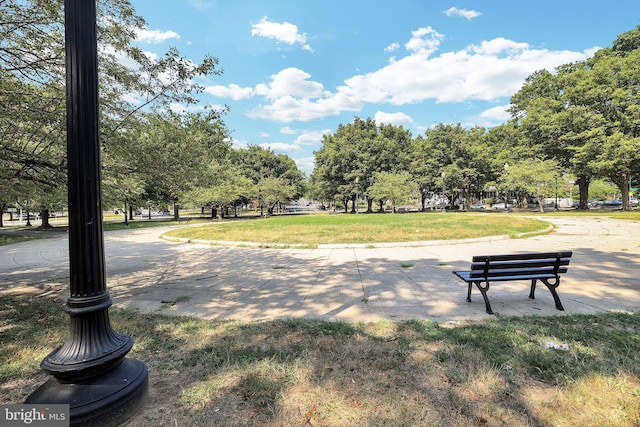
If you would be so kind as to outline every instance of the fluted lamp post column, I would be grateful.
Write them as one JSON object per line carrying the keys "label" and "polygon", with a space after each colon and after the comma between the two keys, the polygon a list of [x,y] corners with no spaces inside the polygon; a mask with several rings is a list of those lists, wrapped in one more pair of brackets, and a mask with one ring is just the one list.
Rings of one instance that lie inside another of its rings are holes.
{"label": "fluted lamp post column", "polygon": [[66,72],[69,235],[70,293],[65,309],[70,317],[70,329],[68,339],[41,362],[41,369],[53,376],[26,399],[26,403],[39,404],[69,404],[71,425],[118,426],[133,416],[145,403],[148,389],[148,372],[144,363],[125,357],[133,345],[133,339],[127,335],[116,333],[111,327],[108,310],[112,303],[106,284],[102,219],[98,95],[97,39],[96,28],[96,0],[65,0]]}

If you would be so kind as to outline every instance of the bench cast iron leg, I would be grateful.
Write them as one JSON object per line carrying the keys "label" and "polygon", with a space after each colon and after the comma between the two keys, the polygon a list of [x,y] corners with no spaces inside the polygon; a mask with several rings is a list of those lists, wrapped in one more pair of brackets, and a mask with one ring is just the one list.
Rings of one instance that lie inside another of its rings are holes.
{"label": "bench cast iron leg", "polygon": [[[494,314],[492,310],[487,296],[487,292],[489,288],[489,283],[487,282],[483,285],[481,281],[476,281],[474,282],[482,294],[486,307],[486,312],[489,314]],[[469,285],[469,296],[467,301],[471,302],[470,301],[471,283]]]}
{"label": "bench cast iron leg", "polygon": [[536,283],[537,279],[533,279],[531,284],[531,288],[529,296],[530,299],[535,299],[535,295],[534,297],[536,287]]}
{"label": "bench cast iron leg", "polygon": [[547,279],[541,279],[542,281],[547,287],[550,291],[554,299],[556,307],[556,309],[563,311],[564,311],[564,309],[558,295],[556,291],[556,289],[559,285],[560,281],[559,277],[557,277],[554,284],[551,284],[549,280]]}

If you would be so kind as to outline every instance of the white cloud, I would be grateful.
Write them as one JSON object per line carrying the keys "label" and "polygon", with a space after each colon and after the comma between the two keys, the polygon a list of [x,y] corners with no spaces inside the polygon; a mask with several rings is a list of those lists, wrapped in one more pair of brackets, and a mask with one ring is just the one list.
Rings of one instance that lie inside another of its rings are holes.
{"label": "white cloud", "polygon": [[324,135],[332,133],[332,130],[328,129],[325,129],[321,131],[305,131],[300,135],[296,138],[295,143],[296,145],[301,146],[305,145],[309,146],[313,146],[317,145],[318,146],[322,144],[322,140]]}
{"label": "white cloud", "polygon": [[450,16],[458,16],[466,18],[468,20],[470,20],[477,17],[481,15],[481,13],[477,11],[473,10],[462,9],[454,7],[452,7],[444,11],[445,15]]}
{"label": "white cloud", "polygon": [[395,42],[393,42],[384,49],[385,52],[389,53],[399,49],[400,45],[399,43]]}
{"label": "white cloud", "polygon": [[243,88],[235,84],[231,84],[227,86],[215,85],[204,88],[204,92],[208,93],[214,96],[230,98],[234,100],[249,99],[253,94],[253,89],[248,87]]}
{"label": "white cloud", "polygon": [[286,22],[281,23],[268,21],[265,15],[257,24],[253,24],[251,34],[253,36],[258,36],[273,39],[286,44],[291,45],[300,44],[304,50],[314,51],[307,43],[307,38],[306,33],[299,33],[297,25]]}
{"label": "white cloud", "polygon": [[313,156],[308,156],[310,157],[294,158],[294,160],[299,169],[306,174],[307,174],[307,176],[311,174],[315,167],[315,157]]}
{"label": "white cloud", "polygon": [[270,149],[274,151],[286,153],[293,153],[301,151],[301,147],[296,144],[290,144],[279,142],[275,142],[271,143],[267,143],[259,144],[259,146],[265,149]]}
{"label": "white cloud", "polygon": [[378,110],[374,116],[376,123],[383,124],[389,124],[399,126],[401,125],[405,127],[412,126],[414,123],[413,119],[408,115],[404,113],[400,112],[394,113],[386,113]]}
{"label": "white cloud", "polygon": [[170,39],[180,39],[180,35],[173,31],[150,30],[146,29],[137,30],[135,37],[137,41],[143,42],[151,44],[158,44]]}
{"label": "white cloud", "polygon": [[312,76],[301,69],[293,68],[286,68],[276,74],[271,76],[271,82],[267,84],[260,84],[256,86],[255,90],[257,94],[264,96],[268,99],[272,100],[276,100],[282,97],[287,96],[310,98],[320,97],[323,93],[323,84],[307,80]]}
{"label": "white cloud", "polygon": [[[283,122],[306,121],[339,114],[346,111],[360,111],[366,103],[387,103],[393,105],[402,105],[432,100],[439,102],[463,102],[472,100],[493,101],[510,96],[520,89],[527,76],[540,69],[554,70],[556,66],[588,58],[594,49],[582,52],[568,51],[554,51],[532,48],[529,44],[501,38],[497,38],[470,45],[458,51],[446,52],[435,55],[444,36],[429,27],[423,27],[413,32],[410,39],[405,45],[409,53],[370,73],[354,75],[346,80],[332,92],[325,89],[321,83],[312,80],[310,74],[298,68],[287,68],[271,76],[271,82],[257,85],[253,93],[264,97],[268,103],[257,107],[247,113],[250,117]],[[410,120],[411,117],[385,116],[385,120]]]}
{"label": "white cloud", "polygon": [[355,103],[348,97],[340,93],[324,98],[315,99],[305,98],[297,98],[290,96],[284,96],[275,100],[269,105],[257,107],[247,113],[249,117],[257,119],[263,119],[283,122],[302,121],[308,121],[316,119],[339,114],[345,111],[360,111],[362,107],[362,103]]}
{"label": "white cloud", "polygon": [[287,126],[280,128],[280,132],[283,134],[294,135],[298,133],[297,131]]}
{"label": "white cloud", "polygon": [[232,146],[235,149],[244,149],[248,148],[250,144],[247,142],[243,140],[235,139],[232,138],[231,140]]}
{"label": "white cloud", "polygon": [[509,105],[503,105],[501,106],[497,106],[486,110],[481,113],[480,116],[483,119],[490,120],[488,121],[498,122],[502,123],[508,121],[511,117],[510,113],[506,111]]}
{"label": "white cloud", "polygon": [[412,32],[412,38],[404,45],[407,50],[428,55],[436,51],[440,43],[444,36],[436,31],[432,27],[422,27]]}
{"label": "white cloud", "polygon": [[482,41],[479,46],[471,45],[467,50],[480,55],[490,55],[513,54],[518,54],[530,48],[529,43],[515,42],[501,37],[487,41]]}

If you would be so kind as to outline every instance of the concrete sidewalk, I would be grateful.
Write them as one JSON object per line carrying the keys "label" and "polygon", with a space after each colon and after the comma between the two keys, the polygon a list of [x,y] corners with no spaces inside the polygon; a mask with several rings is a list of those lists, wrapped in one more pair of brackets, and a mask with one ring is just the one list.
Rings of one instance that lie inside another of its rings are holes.
{"label": "concrete sidewalk", "polygon": [[[375,247],[339,246],[311,249],[266,249],[167,242],[158,237],[168,228],[152,228],[105,233],[107,281],[115,306],[136,310],[208,318],[235,319],[256,321],[290,317],[365,322],[386,319],[398,320],[412,318],[446,322],[489,318],[481,294],[474,287],[471,304],[466,302],[466,285],[451,273],[454,269],[468,268],[473,255],[534,251],[573,250],[574,254],[567,274],[563,276],[558,292],[566,311],[557,311],[549,291],[542,285],[538,286],[535,300],[528,299],[529,284],[525,282],[505,282],[492,285],[488,294],[494,311],[502,315],[553,315],[567,313],[590,313],[613,310],[640,310],[640,223],[600,217],[543,217],[556,226],[555,231],[547,235],[521,239],[498,238],[466,241],[379,245]],[[0,294],[52,295],[67,299],[69,283],[67,235],[63,234],[50,238],[0,247]]]}

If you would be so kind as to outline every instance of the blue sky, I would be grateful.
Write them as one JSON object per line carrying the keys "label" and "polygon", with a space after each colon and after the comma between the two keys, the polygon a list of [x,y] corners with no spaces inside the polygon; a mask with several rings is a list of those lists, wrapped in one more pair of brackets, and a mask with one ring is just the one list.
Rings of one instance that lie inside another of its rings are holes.
{"label": "blue sky", "polygon": [[137,12],[147,20],[147,30],[138,34],[138,45],[147,52],[159,55],[172,45],[193,61],[199,61],[207,54],[217,57],[224,74],[198,81],[207,88],[200,96],[201,105],[228,105],[231,111],[224,117],[236,147],[259,145],[290,156],[306,174],[313,170],[313,152],[321,147],[322,134],[334,132],[339,124],[348,124],[354,117],[373,118],[378,122],[404,126],[416,136],[438,123],[460,123],[466,127],[478,126],[489,127],[504,123],[508,118],[505,110],[511,96],[521,87],[526,77],[534,71],[588,58],[596,49],[611,46],[617,35],[640,26],[640,0],[445,1],[441,0],[233,0],[130,0]]}

